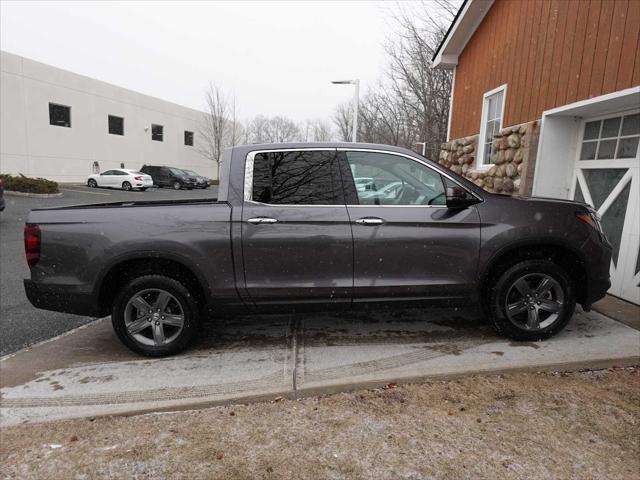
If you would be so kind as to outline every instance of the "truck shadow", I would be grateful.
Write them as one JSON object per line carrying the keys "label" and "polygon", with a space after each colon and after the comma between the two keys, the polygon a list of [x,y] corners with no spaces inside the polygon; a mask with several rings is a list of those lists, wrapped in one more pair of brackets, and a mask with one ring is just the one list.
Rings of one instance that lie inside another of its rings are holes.
{"label": "truck shadow", "polygon": [[294,336],[307,347],[326,346],[433,344],[452,342],[472,342],[476,340],[478,344],[498,338],[495,331],[479,312],[469,309],[435,308],[431,309],[407,309],[349,312],[337,314],[317,314],[255,315],[223,318],[206,323],[198,340],[194,345],[193,349],[214,349],[218,350],[263,347],[282,347],[283,341],[291,342]]}

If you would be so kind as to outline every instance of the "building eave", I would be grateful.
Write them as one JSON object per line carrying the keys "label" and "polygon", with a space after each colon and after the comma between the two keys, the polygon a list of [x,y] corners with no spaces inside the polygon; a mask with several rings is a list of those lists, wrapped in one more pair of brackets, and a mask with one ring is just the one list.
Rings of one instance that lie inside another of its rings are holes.
{"label": "building eave", "polygon": [[435,53],[432,59],[432,68],[451,69],[457,65],[459,56],[493,4],[495,0],[465,0],[461,6],[446,34]]}

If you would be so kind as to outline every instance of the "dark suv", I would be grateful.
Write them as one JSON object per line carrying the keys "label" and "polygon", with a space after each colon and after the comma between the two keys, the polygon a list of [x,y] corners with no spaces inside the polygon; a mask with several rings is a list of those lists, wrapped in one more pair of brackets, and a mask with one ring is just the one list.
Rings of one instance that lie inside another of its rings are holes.
{"label": "dark suv", "polygon": [[149,175],[152,177],[154,185],[161,187],[170,187],[179,190],[183,188],[191,189],[198,187],[198,179],[175,167],[145,165],[140,170],[140,171]]}

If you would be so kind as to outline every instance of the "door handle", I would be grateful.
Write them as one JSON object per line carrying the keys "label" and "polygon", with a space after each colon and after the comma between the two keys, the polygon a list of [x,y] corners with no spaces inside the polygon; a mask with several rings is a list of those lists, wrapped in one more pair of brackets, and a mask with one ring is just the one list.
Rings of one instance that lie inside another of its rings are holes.
{"label": "door handle", "polygon": [[247,220],[248,223],[253,224],[273,224],[278,222],[278,220],[274,218],[266,217],[255,217]]}
{"label": "door handle", "polygon": [[372,226],[381,225],[385,223],[383,219],[375,217],[367,217],[356,220],[355,223],[361,225]]}

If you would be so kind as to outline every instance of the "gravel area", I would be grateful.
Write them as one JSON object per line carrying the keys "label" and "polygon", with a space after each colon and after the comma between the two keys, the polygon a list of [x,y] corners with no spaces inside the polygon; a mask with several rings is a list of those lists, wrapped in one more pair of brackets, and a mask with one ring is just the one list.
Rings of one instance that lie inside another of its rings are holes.
{"label": "gravel area", "polygon": [[3,428],[0,448],[1,478],[32,479],[132,479],[356,478],[382,479],[387,478],[490,478],[637,479],[640,471],[640,368],[613,369],[603,371],[554,374],[522,374],[470,377],[453,381],[426,383],[295,400],[218,407],[197,411],[77,420]]}

